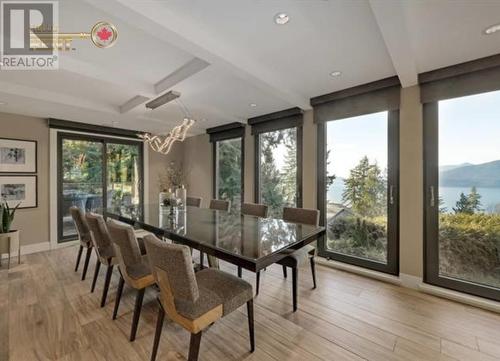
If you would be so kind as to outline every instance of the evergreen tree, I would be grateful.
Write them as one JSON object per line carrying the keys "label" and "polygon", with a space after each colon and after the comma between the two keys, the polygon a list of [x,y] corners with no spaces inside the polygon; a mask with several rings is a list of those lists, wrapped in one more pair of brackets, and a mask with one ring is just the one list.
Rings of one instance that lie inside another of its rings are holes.
{"label": "evergreen tree", "polygon": [[283,130],[284,134],[283,141],[286,147],[285,162],[282,174],[282,180],[283,194],[285,205],[292,206],[296,206],[297,186],[297,153],[296,132],[295,128]]}
{"label": "evergreen tree", "polygon": [[470,192],[467,196],[462,192],[459,199],[456,204],[453,210],[456,214],[460,213],[467,214],[473,214],[482,211],[480,199],[481,199],[481,195],[477,191],[476,187],[472,187]]}
{"label": "evergreen tree", "polygon": [[[336,176],[332,174],[333,175],[328,175],[328,173],[327,172],[326,179],[326,184],[325,182],[326,187],[326,191],[328,191],[330,186],[331,186],[336,178]],[[330,158],[330,153],[331,149],[329,149],[328,151],[327,149],[326,160],[326,165],[325,169],[328,170],[328,167],[330,163],[329,156]]]}
{"label": "evergreen tree", "polygon": [[260,185],[261,201],[269,206],[270,216],[280,216],[280,211],[283,206],[284,199],[281,182],[281,176],[276,166],[273,153],[282,140],[283,136],[282,132],[268,132],[260,135],[260,158]]}
{"label": "evergreen tree", "polygon": [[226,200],[230,200],[232,205],[237,207],[241,200],[241,168],[242,164],[241,155],[241,140],[239,139],[234,139],[221,141],[217,143],[218,161],[218,198]]}
{"label": "evergreen tree", "polygon": [[350,175],[345,181],[345,189],[342,195],[343,203],[348,203],[357,214],[367,217],[373,217],[383,214],[386,206],[386,183],[380,169],[377,164],[370,164],[367,156],[364,156],[356,167],[350,170]]}

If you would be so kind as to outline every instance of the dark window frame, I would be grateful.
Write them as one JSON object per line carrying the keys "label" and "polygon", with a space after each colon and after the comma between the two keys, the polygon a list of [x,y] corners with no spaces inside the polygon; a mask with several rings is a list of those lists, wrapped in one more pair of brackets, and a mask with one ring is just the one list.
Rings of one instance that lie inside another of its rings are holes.
{"label": "dark window frame", "polygon": [[245,124],[237,122],[231,123],[207,129],[207,134],[209,135],[212,146],[212,172],[213,176],[212,189],[212,194],[214,199],[218,199],[218,149],[217,145],[220,141],[236,139],[241,139],[241,205],[244,201],[244,197],[245,155],[245,133],[246,131]]}
{"label": "dark window frame", "polygon": [[296,207],[301,208],[303,205],[303,185],[302,183],[303,177],[303,112],[299,107],[289,109],[250,119],[248,120],[248,124],[252,126],[252,134],[254,137],[254,203],[261,203],[260,183],[261,185],[260,162],[261,158],[260,139],[260,135],[264,133],[287,129],[296,128],[297,146],[296,144],[297,156],[297,181],[296,179],[297,188]]}
{"label": "dark window frame", "polygon": [[[327,238],[326,234],[318,239],[318,255],[333,260],[377,271],[394,275],[399,275],[399,209],[400,205],[399,196],[399,110],[388,110],[388,162],[387,209],[387,263],[384,263],[339,253],[328,250],[326,246]],[[325,226],[326,222],[326,172],[327,134],[326,130],[327,122],[317,122],[317,204],[320,211],[320,225]],[[392,205],[391,198],[393,199]]]}
{"label": "dark window frame", "polygon": [[320,224],[324,226],[326,222],[326,170],[327,138],[326,124],[331,121],[387,111],[388,115],[388,173],[387,196],[387,263],[379,262],[372,260],[334,252],[327,249],[327,233],[318,240],[318,254],[326,258],[376,271],[395,275],[399,275],[399,264],[400,260],[399,253],[399,209],[400,205],[399,188],[399,156],[400,142],[399,131],[400,83],[398,77],[391,77],[320,96],[310,99],[314,110],[314,117],[317,128],[317,205],[320,212]]}
{"label": "dark window frame", "polygon": [[[424,221],[423,226],[424,242],[423,246],[424,262],[424,282],[433,285],[493,300],[500,301],[500,289],[464,280],[439,275],[439,157],[439,101],[486,93],[500,90],[500,54],[495,55],[419,74],[420,94],[423,105],[423,130],[424,142],[423,146],[424,172],[423,198],[424,206]],[[433,197],[434,205],[430,204]]]}
{"label": "dark window frame", "polygon": [[107,177],[108,173],[107,160],[107,144],[116,144],[137,145],[139,148],[139,165],[140,179],[139,183],[140,191],[141,216],[144,217],[144,143],[138,140],[137,141],[103,136],[96,134],[71,133],[59,131],[57,134],[57,242],[62,243],[76,239],[75,235],[63,236],[63,229],[62,214],[63,206],[63,171],[62,167],[63,141],[67,139],[72,140],[77,140],[95,142],[103,144],[102,155],[103,172],[102,176],[103,194],[103,208],[107,208]]}

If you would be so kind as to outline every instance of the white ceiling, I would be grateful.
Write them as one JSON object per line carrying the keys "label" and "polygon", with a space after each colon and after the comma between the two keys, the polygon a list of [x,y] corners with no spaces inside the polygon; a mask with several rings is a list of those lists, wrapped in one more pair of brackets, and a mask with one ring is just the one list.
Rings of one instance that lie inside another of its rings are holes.
{"label": "white ceiling", "polygon": [[[182,101],[197,122],[191,134],[203,133],[206,128],[296,106],[309,109],[309,98],[395,75],[399,76],[404,87],[416,84],[418,73],[486,56],[500,53],[500,32],[490,36],[481,35],[484,28],[500,22],[500,0],[224,0],[65,0],[59,2],[59,20],[61,32],[88,32],[97,21],[108,20],[117,27],[119,34],[116,45],[108,49],[97,49],[89,40],[74,40],[75,51],[60,53],[60,68],[56,71],[0,71],[0,103],[0,111],[44,117],[48,117],[155,132],[168,132],[184,115],[175,101],[153,111],[146,111],[143,103],[122,114],[119,108],[138,95],[148,98],[156,97],[155,84],[173,73],[196,58],[203,65],[180,79],[168,89],[180,92]],[[276,26],[272,17],[279,12],[285,12],[292,18],[286,26]],[[342,76],[333,78],[328,74],[336,69],[342,71]]]}

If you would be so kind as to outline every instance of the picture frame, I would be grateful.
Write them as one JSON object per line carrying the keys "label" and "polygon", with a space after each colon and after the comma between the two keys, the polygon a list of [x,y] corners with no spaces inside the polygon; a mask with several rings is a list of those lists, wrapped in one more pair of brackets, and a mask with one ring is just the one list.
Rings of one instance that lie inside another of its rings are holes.
{"label": "picture frame", "polygon": [[30,140],[10,138],[0,138],[0,173],[37,173],[37,140]]}
{"label": "picture frame", "polygon": [[10,208],[13,207],[20,203],[19,209],[36,208],[38,207],[38,179],[37,175],[0,175],[0,197],[6,200]]}

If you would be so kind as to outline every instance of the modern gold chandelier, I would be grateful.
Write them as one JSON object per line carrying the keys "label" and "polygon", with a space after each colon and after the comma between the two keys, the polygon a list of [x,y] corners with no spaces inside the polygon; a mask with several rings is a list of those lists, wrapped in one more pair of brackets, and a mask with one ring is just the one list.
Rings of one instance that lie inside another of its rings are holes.
{"label": "modern gold chandelier", "polygon": [[189,112],[185,105],[179,100],[180,93],[171,91],[147,103],[145,108],[152,110],[173,100],[175,100],[181,109],[184,115],[184,119],[180,125],[174,127],[170,132],[165,135],[160,134],[154,135],[150,133],[138,134],[138,137],[148,144],[152,150],[165,155],[169,153],[172,147],[175,142],[181,142],[185,140],[187,132],[196,121],[191,117]]}

